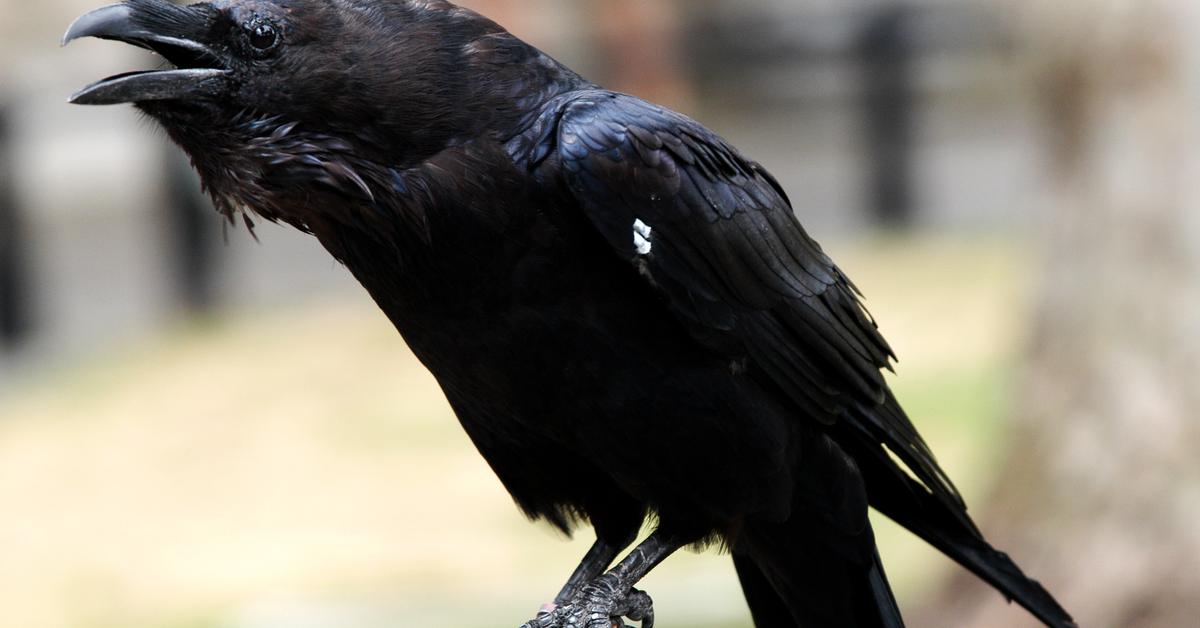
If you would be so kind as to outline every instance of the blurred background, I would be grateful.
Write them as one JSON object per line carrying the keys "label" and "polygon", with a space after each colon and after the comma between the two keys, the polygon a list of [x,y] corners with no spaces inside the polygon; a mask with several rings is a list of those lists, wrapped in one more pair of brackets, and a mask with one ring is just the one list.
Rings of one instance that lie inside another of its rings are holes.
{"label": "blurred background", "polygon": [[[468,3],[596,81],[683,110],[728,138],[782,179],[802,220],[856,282],[900,357],[897,393],[964,492],[985,532],[1090,627],[1194,627],[1200,614],[1200,342],[1200,5],[1190,0],[924,1],[742,0],[475,0]],[[307,237],[263,224],[257,244],[242,230],[223,230],[182,158],[129,107],[69,107],[65,97],[87,82],[152,61],[131,47],[90,40],[59,50],[58,39],[70,20],[99,2],[0,0],[0,604],[2,625],[32,628],[360,628],[518,625],[553,595],[591,541],[585,529],[572,541],[523,520],[460,430],[433,383],[353,280]],[[880,520],[879,543],[912,626],[1028,627],[1032,620],[905,533]],[[747,628],[751,625],[727,556],[679,555],[646,580],[664,626]]]}

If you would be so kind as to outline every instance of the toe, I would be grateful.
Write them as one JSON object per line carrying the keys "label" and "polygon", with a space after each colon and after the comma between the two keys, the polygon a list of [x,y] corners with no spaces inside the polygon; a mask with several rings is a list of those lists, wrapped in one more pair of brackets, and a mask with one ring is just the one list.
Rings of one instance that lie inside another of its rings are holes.
{"label": "toe", "polygon": [[652,628],[654,615],[652,598],[642,590],[632,589],[625,597],[622,601],[620,610],[622,616],[632,620],[642,622],[642,628]]}

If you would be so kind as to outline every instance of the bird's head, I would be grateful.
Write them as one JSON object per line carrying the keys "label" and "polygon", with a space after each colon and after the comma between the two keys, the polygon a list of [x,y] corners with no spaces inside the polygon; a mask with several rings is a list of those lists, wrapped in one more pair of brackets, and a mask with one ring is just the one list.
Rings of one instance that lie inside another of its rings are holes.
{"label": "bird's head", "polygon": [[488,68],[511,68],[538,54],[486,19],[443,0],[221,0],[180,6],[165,0],[128,0],[86,13],[69,27],[63,43],[87,36],[115,40],[151,49],[169,64],[162,69],[121,74],[91,84],[70,97],[77,104],[132,103],[158,121],[190,155],[209,187],[219,194],[236,195],[235,203],[256,207],[253,195],[266,193],[270,172],[292,186],[299,180],[346,182],[370,195],[353,172],[354,164],[336,163],[339,154],[397,167],[417,162],[454,143],[498,126],[507,104],[495,98],[519,100],[520,82],[530,80],[530,73],[492,72]]}

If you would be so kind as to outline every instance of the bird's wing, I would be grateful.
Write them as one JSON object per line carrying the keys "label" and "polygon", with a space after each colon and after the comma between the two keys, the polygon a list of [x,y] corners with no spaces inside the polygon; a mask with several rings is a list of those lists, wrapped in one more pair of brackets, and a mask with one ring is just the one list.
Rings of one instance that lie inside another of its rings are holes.
{"label": "bird's wing", "polygon": [[847,427],[893,451],[928,488],[955,509],[963,508],[961,499],[906,416],[893,399],[880,372],[894,355],[859,300],[856,288],[800,226],[782,189],[769,173],[694,120],[629,96],[600,90],[578,94],[556,107],[557,133],[544,132],[543,148],[533,151],[543,160],[556,157],[567,185],[583,211],[619,256],[635,265],[664,296],[670,308],[698,341],[735,359],[743,358],[777,385],[811,419],[830,426]]}

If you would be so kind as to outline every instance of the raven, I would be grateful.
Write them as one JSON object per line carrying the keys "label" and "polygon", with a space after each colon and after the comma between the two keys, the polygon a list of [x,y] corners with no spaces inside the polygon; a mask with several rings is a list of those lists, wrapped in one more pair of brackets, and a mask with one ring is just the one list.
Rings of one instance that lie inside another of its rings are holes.
{"label": "raven", "polygon": [[[554,602],[525,628],[654,624],[652,602],[635,584],[679,547],[717,542],[728,547],[757,627],[900,627],[903,622],[881,565],[867,513],[872,506],[934,545],[1053,627],[1072,626],[1071,618],[1047,592],[983,539],[960,496],[880,375],[894,358],[851,282],[799,225],[783,188],[766,170],[699,123],[673,111],[591,83],[488,19],[443,0],[217,0],[182,6],[162,0],[129,0],[82,15],[67,31],[64,42],[88,36],[127,42],[159,53],[170,67],[113,76],[82,89],[70,99],[79,104],[134,103],[188,153],[219,210],[229,218],[250,213],[309,232],[358,279],[438,381],[466,432],[525,514],[568,531],[586,520],[598,538]],[[658,521],[653,534],[618,561],[648,517]]]}

